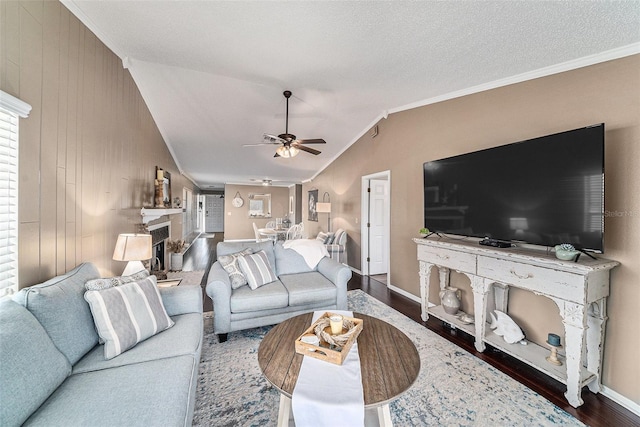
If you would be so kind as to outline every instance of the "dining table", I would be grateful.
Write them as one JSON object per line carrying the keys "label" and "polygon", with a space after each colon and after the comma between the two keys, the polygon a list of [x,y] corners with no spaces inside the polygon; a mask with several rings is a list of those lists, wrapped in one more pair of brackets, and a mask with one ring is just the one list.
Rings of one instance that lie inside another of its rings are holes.
{"label": "dining table", "polygon": [[288,228],[261,228],[257,230],[260,235],[275,241],[282,240],[286,240]]}

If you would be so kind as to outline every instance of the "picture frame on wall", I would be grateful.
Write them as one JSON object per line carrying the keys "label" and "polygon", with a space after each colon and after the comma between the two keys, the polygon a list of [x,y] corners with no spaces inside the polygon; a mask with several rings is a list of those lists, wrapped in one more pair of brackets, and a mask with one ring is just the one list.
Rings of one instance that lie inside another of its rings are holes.
{"label": "picture frame on wall", "polygon": [[318,214],[316,210],[316,206],[318,199],[318,191],[316,188],[315,190],[311,190],[308,192],[309,194],[308,209],[308,220],[317,222],[318,220]]}

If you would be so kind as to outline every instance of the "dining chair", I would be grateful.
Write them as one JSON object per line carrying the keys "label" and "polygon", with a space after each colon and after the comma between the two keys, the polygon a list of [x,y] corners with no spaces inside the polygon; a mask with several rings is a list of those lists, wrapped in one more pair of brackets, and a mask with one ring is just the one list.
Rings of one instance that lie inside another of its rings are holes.
{"label": "dining chair", "polygon": [[299,226],[298,224],[294,224],[287,230],[286,239],[289,240],[293,240],[298,238],[300,237],[295,237],[298,235],[299,231]]}
{"label": "dining chair", "polygon": [[265,228],[269,228],[274,229],[276,228],[276,222],[274,221],[268,221],[265,226]]}
{"label": "dining chair", "polygon": [[255,222],[254,221],[253,226],[255,237],[256,242],[260,242],[269,240],[269,239],[260,234],[259,230]]}

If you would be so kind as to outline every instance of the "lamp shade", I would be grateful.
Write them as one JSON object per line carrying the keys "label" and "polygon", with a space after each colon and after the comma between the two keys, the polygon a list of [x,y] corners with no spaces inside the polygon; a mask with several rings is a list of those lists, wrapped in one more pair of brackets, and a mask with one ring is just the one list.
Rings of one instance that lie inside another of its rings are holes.
{"label": "lamp shade", "polygon": [[331,211],[331,203],[327,202],[320,202],[316,203],[316,212],[321,213],[330,213]]}
{"label": "lamp shade", "polygon": [[152,256],[152,236],[149,234],[119,234],[113,254],[113,259],[119,261],[137,261],[150,259]]}

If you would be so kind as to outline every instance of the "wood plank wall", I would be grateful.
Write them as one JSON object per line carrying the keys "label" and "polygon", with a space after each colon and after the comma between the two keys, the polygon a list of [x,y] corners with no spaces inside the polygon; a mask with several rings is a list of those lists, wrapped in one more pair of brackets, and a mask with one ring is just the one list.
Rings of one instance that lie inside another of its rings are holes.
{"label": "wood plank wall", "polygon": [[[125,263],[110,260],[118,233],[137,231],[141,218],[139,213],[142,206],[153,206],[153,184],[156,164],[172,173],[172,194],[182,197],[182,188],[187,187],[196,194],[201,191],[180,173],[135,83],[119,58],[58,1],[0,1],[0,89],[29,103],[33,108],[29,117],[20,121],[19,238],[19,287],[29,286],[65,272],[82,262],[90,261],[96,264],[103,275],[120,274]],[[181,237],[181,214],[171,217],[173,238]]]}

